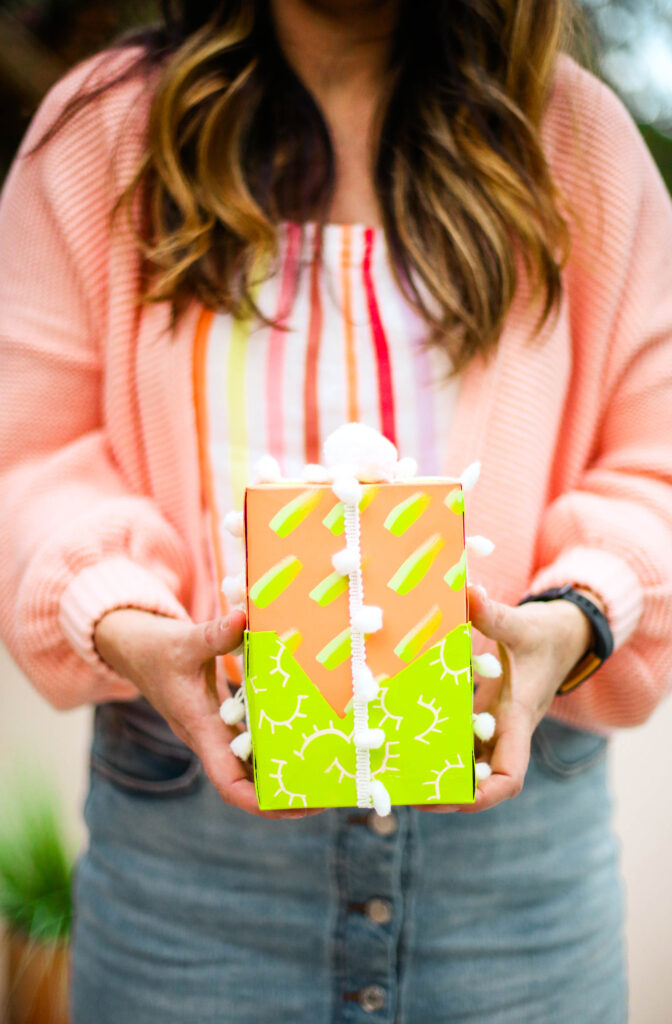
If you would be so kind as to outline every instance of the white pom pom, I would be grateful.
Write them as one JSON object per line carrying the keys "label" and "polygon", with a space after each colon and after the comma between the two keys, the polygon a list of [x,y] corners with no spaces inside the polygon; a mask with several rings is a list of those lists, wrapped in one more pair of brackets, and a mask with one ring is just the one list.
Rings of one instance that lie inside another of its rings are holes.
{"label": "white pom pom", "polygon": [[480,535],[475,535],[466,537],[466,546],[468,553],[480,556],[485,556],[489,555],[494,551],[495,545],[490,539]]}
{"label": "white pom pom", "polygon": [[481,465],[480,461],[476,461],[468,466],[460,475],[460,480],[462,484],[462,488],[465,493],[473,489],[479,478],[481,469]]}
{"label": "white pom pom", "polygon": [[224,701],[220,707],[220,716],[226,725],[235,725],[242,721],[245,715],[245,710],[243,702],[235,697],[229,697]]}
{"label": "white pom pom", "polygon": [[308,464],[303,467],[301,476],[303,481],[317,483],[327,483],[331,478],[329,471],[324,467],[318,464]]}
{"label": "white pom pom", "polygon": [[339,476],[333,481],[332,488],[334,493],[345,505],[354,506],[358,506],[362,497],[362,488],[359,482],[352,476]]}
{"label": "white pom pom", "polygon": [[356,549],[351,549],[346,547],[333,555],[331,561],[334,569],[340,576],[346,576],[357,569],[359,561],[358,557],[358,553]]}
{"label": "white pom pom", "polygon": [[252,751],[252,741],[250,731],[245,731],[236,736],[230,743],[230,747],[235,756],[241,760],[245,761],[249,758]]}
{"label": "white pom pom", "polygon": [[346,423],[328,436],[324,444],[324,461],[328,467],[336,467],[347,464],[352,466],[354,474],[358,479],[369,481],[391,478],[397,462],[397,451],[395,446],[376,429],[360,423]]}
{"label": "white pom pom", "polygon": [[246,596],[246,582],[244,574],[234,576],[227,576],[222,580],[221,589],[229,604],[237,604],[243,602]]}
{"label": "white pom pom", "polygon": [[282,473],[278,462],[273,456],[265,455],[258,460],[255,466],[253,480],[256,483],[276,483],[282,479]]}
{"label": "white pom pom", "polygon": [[473,655],[472,660],[473,669],[476,673],[484,678],[496,678],[500,676],[502,672],[502,667],[500,661],[493,655],[489,653],[485,653],[481,655]]}
{"label": "white pom pom", "polygon": [[239,538],[244,536],[244,513],[232,510],[222,518],[222,527],[233,536]]}
{"label": "white pom pom", "polygon": [[490,777],[492,770],[490,765],[486,762],[477,762],[475,765],[475,771],[477,782],[483,781]]}
{"label": "white pom pom", "polygon": [[390,813],[391,807],[391,801],[390,796],[383,783],[378,780],[374,779],[371,784],[371,793],[373,802],[373,806],[377,814],[381,817],[385,817]]}
{"label": "white pom pom", "polygon": [[394,469],[393,478],[399,481],[407,481],[411,480],[417,475],[418,469],[417,461],[411,457],[404,457],[398,461]]}
{"label": "white pom pom", "polygon": [[385,741],[385,734],[382,728],[363,728],[354,733],[354,744],[357,749],[362,750],[378,749]]}
{"label": "white pom pom", "polygon": [[355,696],[368,704],[378,696],[379,687],[371,671],[367,665],[359,665],[354,669],[353,685]]}
{"label": "white pom pom", "polygon": [[483,741],[487,742],[493,737],[496,723],[494,716],[487,712],[483,712],[472,716],[473,730],[476,736]]}
{"label": "white pom pom", "polygon": [[383,615],[382,610],[379,606],[371,605],[362,605],[360,609],[352,616],[352,627],[366,634],[377,632],[382,628],[383,620]]}

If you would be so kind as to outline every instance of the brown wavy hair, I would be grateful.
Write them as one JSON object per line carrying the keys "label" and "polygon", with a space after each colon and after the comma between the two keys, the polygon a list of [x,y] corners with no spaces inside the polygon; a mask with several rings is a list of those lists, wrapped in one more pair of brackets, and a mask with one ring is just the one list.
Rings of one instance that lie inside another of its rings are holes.
{"label": "brown wavy hair", "polygon": [[[536,333],[561,299],[561,271],[569,253],[568,205],[554,182],[541,145],[540,128],[553,81],[558,51],[572,49],[581,17],[571,0],[402,0],[388,88],[382,111],[379,138],[371,167],[393,269],[401,288],[429,326],[430,338],[447,347],[456,373],[478,352],[488,353],[497,343],[522,275],[527,278],[530,302],[540,301]],[[134,227],[148,267],[146,301],[170,301],[176,315],[194,297],[210,308],[241,314],[254,310],[252,283],[277,257],[277,224],[283,220],[326,222],[336,179],[329,129],[316,102],[283,55],[273,29],[269,0],[164,0],[162,24],[123,40],[118,46],[141,44],[141,56],[120,75],[73,100],[42,142],[100,92],[133,75],[156,71],[144,159],[118,203],[131,214],[138,199],[145,216]]]}

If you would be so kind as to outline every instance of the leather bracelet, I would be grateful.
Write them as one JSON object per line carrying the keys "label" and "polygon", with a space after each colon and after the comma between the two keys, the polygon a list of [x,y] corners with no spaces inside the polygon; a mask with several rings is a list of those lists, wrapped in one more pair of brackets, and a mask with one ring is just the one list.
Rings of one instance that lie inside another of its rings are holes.
{"label": "leather bracelet", "polygon": [[577,605],[590,621],[592,627],[593,639],[591,647],[563,681],[557,691],[558,696],[571,692],[592,675],[613,652],[614,644],[613,637],[609,623],[603,612],[589,599],[575,590],[572,585],[568,584],[562,587],[551,588],[535,594],[528,595],[518,602],[519,605],[535,601],[546,602],[559,599],[566,600]]}

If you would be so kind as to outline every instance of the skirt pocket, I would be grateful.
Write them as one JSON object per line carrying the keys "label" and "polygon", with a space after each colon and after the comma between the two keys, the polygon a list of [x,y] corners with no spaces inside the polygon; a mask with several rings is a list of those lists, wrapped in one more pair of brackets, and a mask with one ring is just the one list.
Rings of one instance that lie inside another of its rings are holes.
{"label": "skirt pocket", "polygon": [[126,792],[145,797],[170,797],[191,792],[199,786],[202,778],[202,768],[198,757],[176,738],[174,742],[144,732],[124,715],[124,705],[106,704],[96,708],[94,735],[91,753],[91,770]]}
{"label": "skirt pocket", "polygon": [[531,755],[540,769],[557,778],[566,778],[573,777],[587,770],[594,764],[605,757],[608,747],[608,738],[604,736],[570,726],[557,720],[546,717],[539,724],[532,737]]}

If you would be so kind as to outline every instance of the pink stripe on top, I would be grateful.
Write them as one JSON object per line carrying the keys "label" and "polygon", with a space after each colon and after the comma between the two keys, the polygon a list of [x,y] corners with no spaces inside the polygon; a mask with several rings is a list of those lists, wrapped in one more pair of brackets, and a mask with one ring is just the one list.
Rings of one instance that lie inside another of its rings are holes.
{"label": "pink stripe on top", "polygon": [[297,283],[299,249],[301,241],[301,231],[298,225],[289,223],[287,227],[287,239],[285,256],[282,271],[282,281],[275,318],[279,326],[271,329],[268,341],[267,372],[266,377],[267,435],[268,452],[281,461],[284,454],[284,424],[283,391],[277,384],[282,378],[287,334],[284,328],[290,312]]}
{"label": "pink stripe on top", "polygon": [[386,333],[381,318],[378,303],[371,273],[371,253],[374,237],[373,229],[367,228],[365,234],[365,250],[362,273],[369,311],[372,335],[375,347],[377,362],[381,432],[396,445],[395,405],[390,363],[390,357]]}

